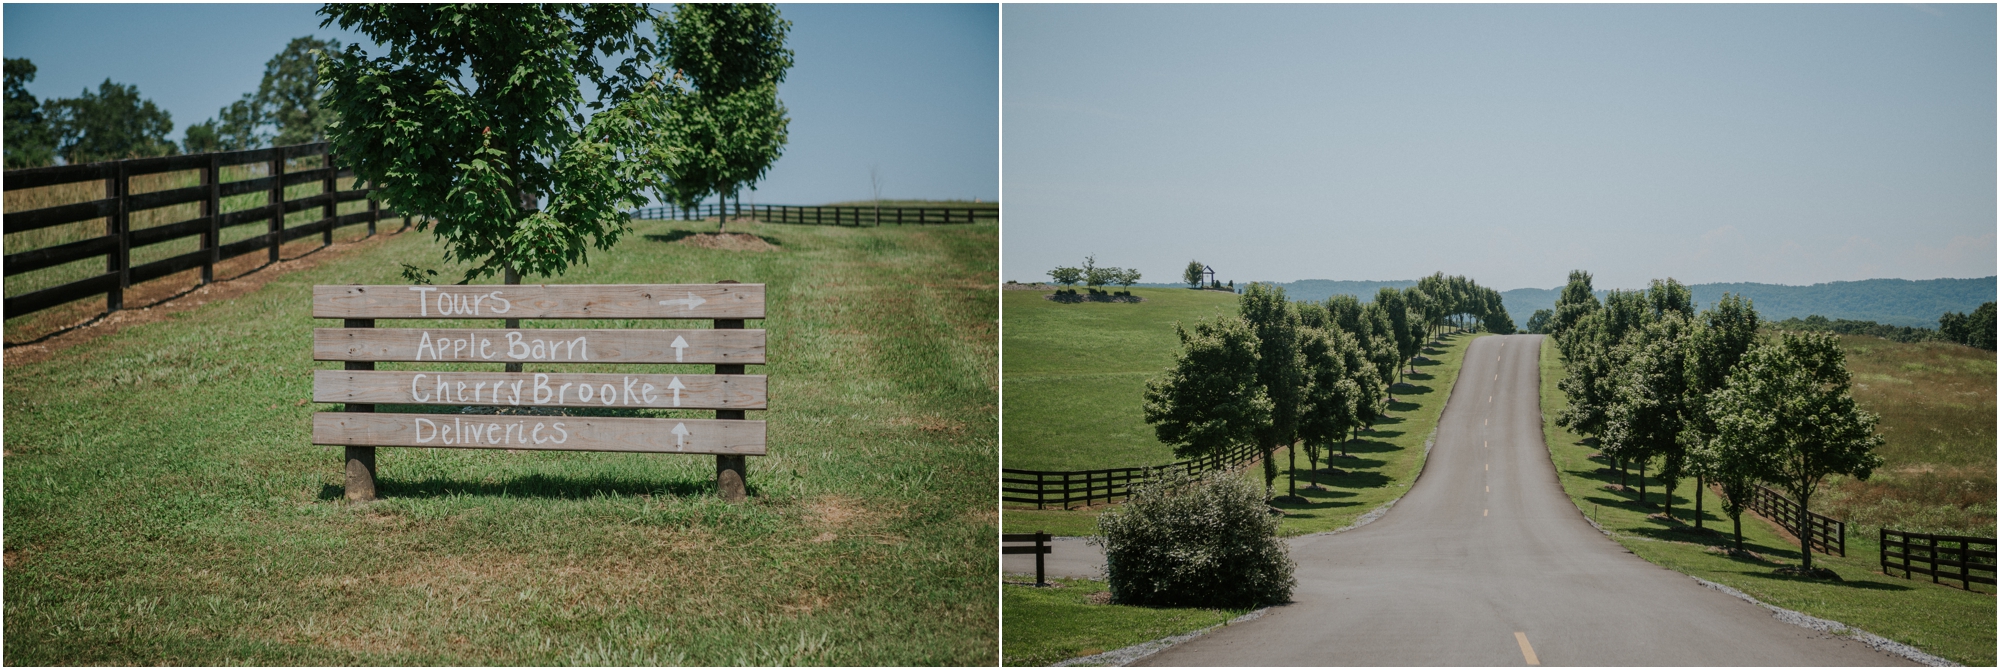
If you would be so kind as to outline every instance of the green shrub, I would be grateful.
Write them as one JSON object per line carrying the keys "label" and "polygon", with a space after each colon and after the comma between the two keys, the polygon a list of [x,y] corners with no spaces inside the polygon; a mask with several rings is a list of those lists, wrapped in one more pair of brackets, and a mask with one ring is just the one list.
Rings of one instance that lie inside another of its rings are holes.
{"label": "green shrub", "polygon": [[1100,538],[1092,540],[1105,548],[1107,579],[1114,599],[1121,604],[1172,607],[1244,607],[1287,602],[1295,583],[1292,562],[1283,543],[1275,537],[1280,521],[1269,513],[1261,490],[1245,479],[1220,474],[1200,480],[1181,473],[1171,473],[1136,487],[1130,501],[1099,516]]}

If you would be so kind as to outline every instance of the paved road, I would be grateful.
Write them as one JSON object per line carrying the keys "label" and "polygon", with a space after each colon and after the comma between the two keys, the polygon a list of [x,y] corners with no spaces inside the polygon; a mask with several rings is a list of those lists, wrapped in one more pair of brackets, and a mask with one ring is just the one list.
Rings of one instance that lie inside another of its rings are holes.
{"label": "paved road", "polygon": [[1562,492],[1541,436],[1537,363],[1539,335],[1485,337],[1474,341],[1439,426],[1438,439],[1422,475],[1404,499],[1377,522],[1346,533],[1300,539],[1291,544],[1299,584],[1293,602],[1251,622],[1224,628],[1140,661],[1141,665],[1186,666],[1411,665],[1524,665],[1530,651],[1542,665],[1737,666],[1912,665],[1904,659],[1778,621],[1771,613],[1636,557],[1592,528]]}

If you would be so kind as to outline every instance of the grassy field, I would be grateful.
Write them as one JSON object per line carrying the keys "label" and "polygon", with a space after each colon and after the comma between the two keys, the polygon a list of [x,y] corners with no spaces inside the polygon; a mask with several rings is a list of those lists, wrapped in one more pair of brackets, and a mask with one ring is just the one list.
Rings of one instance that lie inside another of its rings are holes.
{"label": "grassy field", "polygon": [[991,225],[865,228],[736,224],[779,247],[764,253],[704,249],[683,241],[693,223],[639,222],[635,234],[556,283],[745,281],[768,285],[770,342],[771,395],[770,426],[770,456],[749,459],[750,503],[730,506],[713,496],[713,458],[630,454],[383,449],[379,457],[381,501],[358,506],[342,501],[339,449],[309,445],[310,395],[311,370],[339,367],[310,361],[311,328],[309,297],[313,284],[398,283],[398,262],[436,267],[440,252],[426,234],[405,234],[372,250],[278,279],[241,299],[211,303],[160,322],[127,328],[38,363],[8,366],[5,378],[5,656],[10,664],[491,665],[729,664],[992,665],[999,661],[994,587],[997,227]]}
{"label": "grassy field", "polygon": [[[1170,447],[1159,442],[1141,412],[1144,383],[1168,366],[1179,346],[1172,323],[1235,311],[1235,295],[1221,292],[1135,288],[1142,303],[1054,303],[1033,290],[1003,291],[1006,411],[1004,464],[1011,468],[1069,470],[1162,464],[1175,461]],[[1280,532],[1289,536],[1336,529],[1405,492],[1422,466],[1423,443],[1431,435],[1458,371],[1464,346],[1475,336],[1455,335],[1435,347],[1396,390],[1389,416],[1347,448],[1353,457],[1321,462],[1346,473],[1311,475],[1304,453],[1298,454],[1300,504],[1278,503],[1287,514]],[[1046,531],[1059,535],[1094,535],[1097,509],[1033,510],[1010,504],[1003,512],[1008,532]],[[1280,449],[1276,455],[1281,474],[1275,485],[1280,493],[1288,491],[1288,453]],[[1261,483],[1262,467],[1251,467],[1241,474]]]}
{"label": "grassy field", "polygon": [[1045,666],[1070,658],[1092,655],[1220,624],[1243,614],[1248,610],[1221,610],[1190,608],[1150,608],[1108,604],[1108,587],[1104,582],[1078,579],[1050,579],[1055,588],[1039,588],[1023,585],[1003,586],[1003,606],[1007,612],[1003,664],[1009,666]]}
{"label": "grassy field", "polygon": [[[1650,517],[1661,510],[1639,505],[1636,492],[1618,492],[1605,488],[1619,480],[1608,459],[1593,456],[1596,451],[1552,421],[1567,401],[1556,385],[1565,370],[1551,340],[1545,339],[1541,355],[1541,394],[1548,445],[1564,489],[1582,511],[1612,533],[1615,540],[1639,556],[1658,565],[1734,587],[1766,603],[1845,623],[1965,665],[1994,665],[1996,626],[1994,596],[1879,573],[1878,546],[1872,529],[1861,531],[1849,526],[1847,557],[1815,555],[1814,566],[1834,569],[1843,579],[1837,583],[1774,575],[1773,568],[1799,564],[1798,542],[1769,522],[1748,513],[1744,514],[1745,547],[1760,558],[1735,558],[1711,548],[1734,542],[1715,495],[1706,493],[1704,531]],[[1928,405],[1920,401],[1903,406],[1906,410],[1880,404],[1857,388],[1857,398],[1865,408],[1884,413],[1884,427],[1923,425],[1923,419],[1905,413]],[[1690,480],[1681,484],[1675,503],[1675,517],[1691,523],[1695,490]],[[1898,434],[1887,431],[1892,445],[1882,451],[1891,460],[1887,470],[1916,465],[1902,459],[1924,451],[1894,447]],[[1656,505],[1664,498],[1656,480],[1649,484],[1650,499]],[[1900,345],[1873,338],[1868,347],[1925,347],[1929,345]],[[1991,398],[1991,353],[1982,352],[1987,359],[1987,398]],[[1857,374],[1872,364],[1850,361]],[[1980,449],[1991,463],[1991,439]]]}

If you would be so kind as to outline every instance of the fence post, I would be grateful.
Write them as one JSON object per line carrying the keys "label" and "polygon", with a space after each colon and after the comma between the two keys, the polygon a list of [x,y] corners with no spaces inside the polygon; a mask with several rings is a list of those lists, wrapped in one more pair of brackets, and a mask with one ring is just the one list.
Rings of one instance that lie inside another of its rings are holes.
{"label": "fence post", "polygon": [[[352,502],[366,502],[376,499],[376,448],[372,446],[346,446],[344,450],[345,498]],[[346,403],[343,411],[357,413],[371,413],[375,411],[375,404]],[[347,328],[371,328],[375,326],[374,319],[344,319],[343,326]],[[351,361],[345,363],[345,370],[374,370],[375,362],[359,362]]]}
{"label": "fence post", "polygon": [[117,165],[113,175],[106,180],[106,197],[116,199],[113,212],[106,222],[107,234],[115,236],[117,249],[107,256],[107,272],[114,272],[119,275],[117,284],[107,292],[107,311],[119,311],[123,305],[123,289],[129,285],[129,248],[130,250],[126,166],[121,160]]}
{"label": "fence post", "polygon": [[278,263],[280,256],[285,218],[284,203],[284,180],[286,168],[286,161],[283,148],[274,148],[270,172],[273,179],[269,197],[269,206],[276,207],[269,224],[269,232],[268,263]]}
{"label": "fence post", "polygon": [[323,181],[323,194],[327,200],[322,207],[322,247],[330,246],[332,240],[334,219],[337,215],[338,204],[335,195],[337,191],[337,170],[333,165],[333,155],[329,149],[322,156],[322,163],[328,174]]}
{"label": "fence post", "polygon": [[203,212],[209,219],[207,230],[201,237],[201,244],[209,253],[202,267],[200,282],[205,285],[213,281],[214,266],[221,261],[219,245],[220,217],[219,154],[210,153],[208,164],[202,172],[203,183],[208,187],[206,198],[203,203]]}
{"label": "fence post", "polygon": [[[740,503],[747,499],[746,456],[717,454],[716,459],[718,495],[727,502]],[[727,374],[740,375],[745,374],[745,364],[719,364],[714,367],[715,374]],[[746,324],[744,319],[715,319],[713,328],[718,329],[743,329]],[[720,420],[742,420],[746,418],[744,410],[716,410],[716,418]],[[729,284],[739,283],[733,280],[722,280],[716,283]]]}

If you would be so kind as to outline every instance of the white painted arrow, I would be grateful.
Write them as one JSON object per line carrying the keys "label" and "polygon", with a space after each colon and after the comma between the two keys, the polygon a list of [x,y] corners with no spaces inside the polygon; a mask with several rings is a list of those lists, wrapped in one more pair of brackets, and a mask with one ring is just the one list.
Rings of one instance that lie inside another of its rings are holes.
{"label": "white painted arrow", "polygon": [[684,310],[689,310],[704,304],[706,300],[695,295],[690,292],[685,300],[679,299],[658,301],[660,305],[668,305],[679,304],[684,305]]}
{"label": "white painted arrow", "polygon": [[685,439],[689,432],[685,425],[678,422],[671,432],[677,437],[677,450],[684,449],[685,443]]}
{"label": "white painted arrow", "polygon": [[670,346],[676,350],[676,362],[681,362],[683,359],[684,350],[689,346],[683,337],[677,335],[675,339]]}
{"label": "white painted arrow", "polygon": [[686,388],[676,375],[671,380],[667,388],[674,392],[673,404],[677,407],[681,405],[680,398],[680,391]]}

